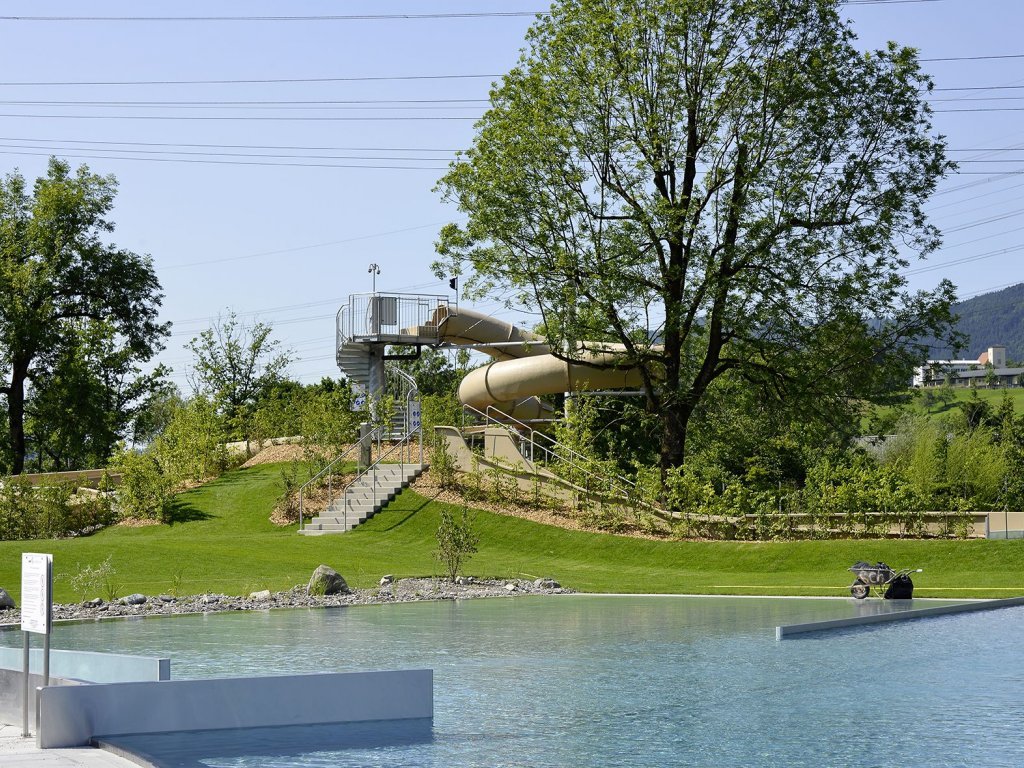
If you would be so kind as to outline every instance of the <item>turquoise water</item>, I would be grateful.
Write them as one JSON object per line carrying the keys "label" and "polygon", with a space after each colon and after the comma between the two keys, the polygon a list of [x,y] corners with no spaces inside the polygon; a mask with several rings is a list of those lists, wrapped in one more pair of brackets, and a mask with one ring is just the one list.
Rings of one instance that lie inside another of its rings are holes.
{"label": "turquoise water", "polygon": [[172,657],[173,678],[426,667],[435,669],[435,716],[433,724],[266,729],[256,732],[137,737],[137,746],[174,768],[326,768],[330,766],[808,766],[1020,766],[1023,760],[1024,656],[1015,646],[1024,632],[1024,608],[879,625],[775,641],[774,626],[891,608],[881,601],[569,596],[232,614],[64,625],[56,628],[52,646]]}

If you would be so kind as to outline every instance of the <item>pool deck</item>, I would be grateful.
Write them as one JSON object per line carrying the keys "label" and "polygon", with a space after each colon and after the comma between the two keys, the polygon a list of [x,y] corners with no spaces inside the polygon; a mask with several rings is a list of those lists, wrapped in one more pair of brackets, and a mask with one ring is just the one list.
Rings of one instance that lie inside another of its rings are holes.
{"label": "pool deck", "polygon": [[89,747],[41,750],[35,747],[35,737],[25,738],[21,737],[21,727],[0,723],[0,764],[5,768],[138,768],[137,764],[118,756],[100,749]]}

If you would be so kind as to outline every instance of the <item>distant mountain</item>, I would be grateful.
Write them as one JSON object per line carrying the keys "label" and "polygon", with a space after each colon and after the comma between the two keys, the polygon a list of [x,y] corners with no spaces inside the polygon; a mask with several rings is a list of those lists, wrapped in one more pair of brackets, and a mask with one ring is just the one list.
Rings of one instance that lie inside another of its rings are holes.
{"label": "distant mountain", "polygon": [[[981,295],[954,305],[953,310],[960,318],[956,328],[969,337],[968,347],[957,354],[958,358],[969,359],[978,357],[992,345],[1002,345],[1006,347],[1008,361],[1024,361],[1024,282],[999,291]],[[933,346],[931,357],[935,359],[948,359],[951,354],[951,349]]]}

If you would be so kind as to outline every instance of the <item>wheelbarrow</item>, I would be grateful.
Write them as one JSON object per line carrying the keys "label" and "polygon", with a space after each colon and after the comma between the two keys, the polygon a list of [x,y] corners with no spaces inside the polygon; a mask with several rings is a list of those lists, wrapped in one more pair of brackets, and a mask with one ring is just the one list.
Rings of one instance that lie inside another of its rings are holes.
{"label": "wheelbarrow", "polygon": [[874,589],[876,596],[886,599],[911,599],[913,595],[913,584],[910,573],[921,573],[924,569],[893,569],[882,561],[872,565],[864,561],[859,561],[847,570],[854,573],[855,579],[850,588],[851,595],[857,599],[865,599]]}

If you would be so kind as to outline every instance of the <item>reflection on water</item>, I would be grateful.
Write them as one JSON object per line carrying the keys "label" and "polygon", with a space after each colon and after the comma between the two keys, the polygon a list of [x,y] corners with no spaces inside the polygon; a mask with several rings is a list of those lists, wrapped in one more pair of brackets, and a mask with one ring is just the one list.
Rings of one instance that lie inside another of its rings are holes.
{"label": "reflection on water", "polygon": [[224,768],[257,765],[261,766],[332,765],[335,754],[347,752],[375,752],[379,754],[404,751],[412,747],[429,744],[433,739],[431,719],[409,719],[411,720],[299,726],[253,729],[228,729],[212,731],[186,731],[168,734],[148,734],[112,737],[102,740],[166,768]]}
{"label": "reflection on water", "polygon": [[[164,756],[160,765],[219,768],[373,766],[788,766],[1018,766],[1023,705],[1024,656],[1014,647],[1024,628],[1024,608],[873,626],[853,631],[803,636],[777,643],[773,636],[776,625],[830,619],[897,607],[880,601],[570,596],[233,614],[65,625],[55,628],[53,646],[171,657],[173,678],[427,667],[435,670],[435,717],[429,738],[372,744],[354,741],[336,752],[317,739],[306,749],[290,741],[283,754],[274,752],[278,730],[187,740],[195,749]],[[19,642],[0,633],[0,642]]]}

